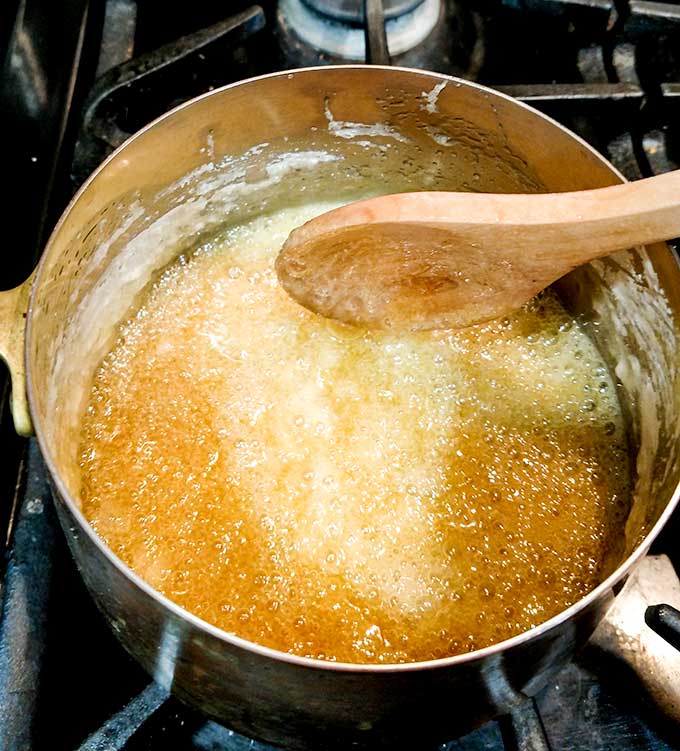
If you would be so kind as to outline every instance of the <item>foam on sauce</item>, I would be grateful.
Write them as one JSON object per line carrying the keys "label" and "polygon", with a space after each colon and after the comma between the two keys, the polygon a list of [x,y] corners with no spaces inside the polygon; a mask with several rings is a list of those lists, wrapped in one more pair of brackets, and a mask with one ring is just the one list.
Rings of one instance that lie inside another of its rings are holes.
{"label": "foam on sauce", "polygon": [[510,318],[455,332],[371,332],[327,321],[298,306],[278,286],[272,263],[289,230],[331,206],[316,205],[264,217],[238,228],[169,267],[150,289],[142,308],[120,329],[120,337],[95,377],[82,435],[82,503],[87,518],[116,554],[161,593],[207,621],[260,644],[314,658],[365,663],[392,663],[433,659],[483,647],[536,626],[586,594],[605,577],[616,557],[629,502],[628,456],[614,386],[594,346],[549,293]]}

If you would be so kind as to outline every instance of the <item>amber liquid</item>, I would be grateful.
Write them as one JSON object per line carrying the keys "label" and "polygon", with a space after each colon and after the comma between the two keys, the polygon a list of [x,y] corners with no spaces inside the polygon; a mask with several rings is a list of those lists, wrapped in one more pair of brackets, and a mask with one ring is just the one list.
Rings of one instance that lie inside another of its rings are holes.
{"label": "amber liquid", "polygon": [[612,382],[594,346],[551,295],[545,295],[511,318],[457,332],[386,333],[365,331],[324,320],[300,308],[277,285],[272,262],[288,230],[322,209],[309,207],[254,221],[171,266],[154,285],[140,310],[121,328],[120,337],[96,375],[82,431],[82,504],[88,520],[120,558],[164,595],[209,622],[257,643],[313,658],[368,663],[421,661],[473,650],[533,628],[582,597],[602,580],[616,554],[629,499],[629,470],[621,419]]}

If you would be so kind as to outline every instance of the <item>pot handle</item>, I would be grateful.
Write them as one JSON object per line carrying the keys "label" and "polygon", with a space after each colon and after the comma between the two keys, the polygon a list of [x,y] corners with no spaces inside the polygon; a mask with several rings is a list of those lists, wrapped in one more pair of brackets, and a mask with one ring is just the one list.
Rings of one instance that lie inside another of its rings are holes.
{"label": "pot handle", "polygon": [[12,388],[10,402],[16,433],[22,436],[33,435],[33,428],[27,401],[25,363],[25,343],[26,321],[30,291],[34,279],[35,271],[25,282],[11,290],[0,292],[0,357],[7,365],[10,373]]}

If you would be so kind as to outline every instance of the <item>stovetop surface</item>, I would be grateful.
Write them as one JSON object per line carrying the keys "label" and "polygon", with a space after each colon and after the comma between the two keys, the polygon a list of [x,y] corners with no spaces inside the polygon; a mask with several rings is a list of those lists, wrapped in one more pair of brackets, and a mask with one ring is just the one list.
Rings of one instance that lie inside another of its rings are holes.
{"label": "stovetop surface", "polygon": [[[38,67],[14,72],[8,55],[0,87],[14,147],[7,157],[6,172],[17,176],[17,191],[7,215],[17,218],[8,229],[5,283],[9,287],[24,278],[68,198],[99,161],[126,136],[175,104],[211,88],[254,75],[307,63],[329,63],[329,57],[308,51],[293,56],[276,21],[276,2],[261,2],[263,29],[241,35],[217,31],[204,49],[156,72],[147,62],[160,60],[157,51],[181,37],[200,31],[250,7],[246,2],[219,4],[198,0],[170,14],[162,0],[109,0],[105,3],[68,0],[58,14],[47,0],[28,0],[7,5],[0,15],[0,50],[33,49]],[[237,735],[168,697],[122,649],[96,610],[75,569],[54,515],[46,475],[35,441],[19,442],[12,437],[5,383],[0,437],[4,458],[0,468],[0,539],[8,538],[4,559],[0,566],[0,750],[71,751],[154,751],[167,748],[237,751],[268,747]],[[415,54],[394,61],[461,75],[508,91],[539,107],[582,135],[632,179],[677,167],[680,82],[680,6],[636,0],[463,0],[447,3],[447,42],[435,58]],[[680,733],[649,705],[626,675],[586,651],[550,683],[536,700],[550,747],[555,751],[680,749]],[[440,748],[463,751],[503,749],[501,726],[495,722]],[[133,51],[146,63],[125,70],[129,86],[117,89],[105,72],[128,59]],[[671,522],[655,549],[673,554],[680,522]],[[27,94],[36,89],[45,95],[33,101]],[[23,35],[7,31],[20,23]]]}

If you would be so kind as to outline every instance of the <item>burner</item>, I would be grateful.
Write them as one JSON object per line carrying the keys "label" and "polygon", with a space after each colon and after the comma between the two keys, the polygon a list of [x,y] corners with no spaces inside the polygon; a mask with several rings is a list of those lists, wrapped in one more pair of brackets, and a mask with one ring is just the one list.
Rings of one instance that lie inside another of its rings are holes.
{"label": "burner", "polygon": [[[363,2],[347,0],[281,0],[278,11],[278,22],[285,36],[292,36],[291,46],[311,47],[313,57],[321,53],[333,60],[362,61],[367,57],[363,26]],[[385,4],[385,28],[390,56],[394,58],[413,50],[427,40],[443,18],[443,6],[441,0],[394,0]]]}
{"label": "burner", "polygon": [[[302,0],[305,4],[319,13],[337,20],[359,24],[363,23],[364,15],[364,2],[360,0]],[[420,5],[424,4],[424,0],[383,0],[383,7],[384,19],[389,20],[410,12]]]}
{"label": "burner", "polygon": [[382,55],[374,55],[370,44],[367,56],[365,35],[382,31],[383,24],[369,15],[367,23],[363,23],[363,3],[356,0],[280,0],[277,10],[276,30],[285,68],[356,61],[378,62],[433,70],[475,80],[484,60],[484,45],[483,22],[479,13],[464,3],[454,0],[383,0],[384,26],[387,48]]}

